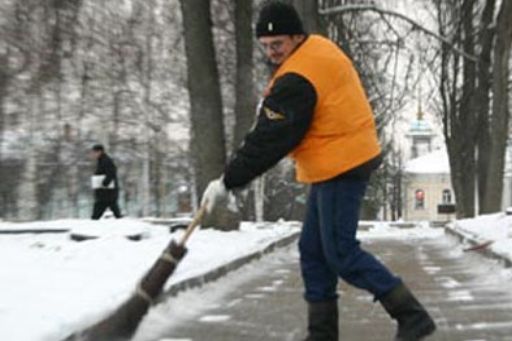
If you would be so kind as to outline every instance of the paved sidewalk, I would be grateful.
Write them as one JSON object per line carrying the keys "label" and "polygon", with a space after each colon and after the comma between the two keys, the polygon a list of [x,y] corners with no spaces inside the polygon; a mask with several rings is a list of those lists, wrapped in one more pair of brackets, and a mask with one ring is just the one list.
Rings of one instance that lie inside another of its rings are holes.
{"label": "paved sidewalk", "polygon": [[[259,261],[199,289],[193,290],[170,300],[166,304],[168,311],[162,308],[152,318],[167,325],[160,329],[159,335],[142,334],[135,340],[230,341],[252,340],[299,341],[305,334],[305,306],[301,299],[302,287],[298,266],[296,245],[264,257]],[[435,239],[400,240],[386,239],[364,240],[363,245],[379,257],[404,279],[430,311],[438,324],[439,331],[427,340],[464,341],[512,341],[512,285],[499,264],[475,254],[463,253],[457,240],[451,237],[441,236]],[[394,326],[380,305],[371,303],[372,298],[366,293],[340,283],[340,340],[354,341],[391,340],[394,333]],[[186,306],[195,296],[200,304]],[[149,321],[146,329],[159,329],[147,328],[156,322]]]}

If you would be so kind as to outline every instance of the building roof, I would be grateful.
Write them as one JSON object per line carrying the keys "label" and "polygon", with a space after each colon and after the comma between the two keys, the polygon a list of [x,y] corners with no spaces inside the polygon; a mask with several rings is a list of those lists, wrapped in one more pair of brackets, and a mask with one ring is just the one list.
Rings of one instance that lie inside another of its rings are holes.
{"label": "building roof", "polygon": [[440,148],[440,149],[419,157],[411,160],[406,163],[404,169],[405,173],[414,174],[450,174],[450,169],[447,151],[445,148]]}

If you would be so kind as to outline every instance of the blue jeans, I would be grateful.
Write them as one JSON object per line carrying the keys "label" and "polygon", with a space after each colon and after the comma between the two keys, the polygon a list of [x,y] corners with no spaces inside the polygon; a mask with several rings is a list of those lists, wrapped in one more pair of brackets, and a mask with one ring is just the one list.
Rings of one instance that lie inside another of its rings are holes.
{"label": "blue jeans", "polygon": [[371,254],[361,249],[360,243],[356,238],[360,207],[368,181],[356,179],[346,179],[338,177],[330,180],[312,185],[308,200],[306,216],[299,243],[300,259],[303,280],[305,287],[305,298],[309,303],[337,299],[336,289],[339,277],[355,287],[369,291],[377,299],[387,293],[402,281],[395,276]]}

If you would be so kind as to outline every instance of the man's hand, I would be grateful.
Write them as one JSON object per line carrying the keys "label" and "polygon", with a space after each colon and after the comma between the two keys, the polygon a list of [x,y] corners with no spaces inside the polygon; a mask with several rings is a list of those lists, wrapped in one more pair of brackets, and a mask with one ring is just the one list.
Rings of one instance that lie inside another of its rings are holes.
{"label": "man's hand", "polygon": [[206,205],[206,210],[209,214],[220,200],[221,201],[226,200],[228,196],[228,191],[225,186],[222,177],[217,179],[210,182],[207,187],[202,196],[201,202],[201,206]]}

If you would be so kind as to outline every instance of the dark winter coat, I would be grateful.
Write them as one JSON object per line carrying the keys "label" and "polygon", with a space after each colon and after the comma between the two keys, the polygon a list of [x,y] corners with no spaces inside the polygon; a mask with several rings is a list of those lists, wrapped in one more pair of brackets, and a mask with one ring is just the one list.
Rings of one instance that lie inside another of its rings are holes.
{"label": "dark winter coat", "polygon": [[118,191],[117,170],[115,165],[112,160],[107,154],[103,153],[98,159],[96,168],[95,175],[105,175],[105,178],[103,182],[103,186],[105,187],[109,186],[114,181],[114,189],[106,188],[95,189],[95,197],[96,201],[111,202],[117,200],[118,195]]}

